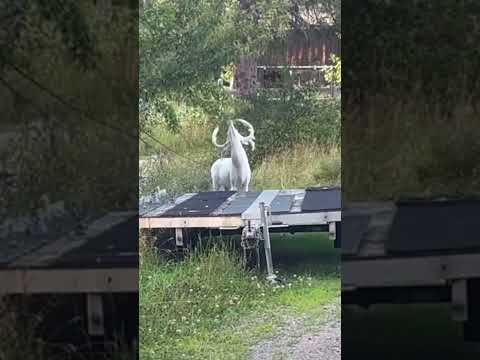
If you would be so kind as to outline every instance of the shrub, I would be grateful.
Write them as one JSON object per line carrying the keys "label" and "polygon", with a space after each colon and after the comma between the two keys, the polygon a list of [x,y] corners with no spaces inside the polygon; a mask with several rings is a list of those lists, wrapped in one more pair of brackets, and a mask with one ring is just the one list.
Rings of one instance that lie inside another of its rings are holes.
{"label": "shrub", "polygon": [[264,158],[270,154],[290,148],[294,145],[301,143],[305,144],[314,143],[327,147],[340,142],[340,123],[341,119],[340,98],[326,97],[321,94],[318,88],[304,88],[300,89],[287,85],[276,92],[266,90],[260,91],[258,97],[246,104],[237,112],[237,116],[251,122],[255,129],[258,141],[256,150],[252,155],[252,162],[255,166]]}

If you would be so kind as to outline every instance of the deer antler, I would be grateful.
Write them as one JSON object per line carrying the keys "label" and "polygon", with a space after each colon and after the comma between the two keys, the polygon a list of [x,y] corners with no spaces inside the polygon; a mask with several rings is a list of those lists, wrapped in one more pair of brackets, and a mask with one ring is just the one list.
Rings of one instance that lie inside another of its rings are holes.
{"label": "deer antler", "polygon": [[249,141],[255,140],[254,133],[254,129],[252,125],[248,122],[245,120],[241,119],[237,119],[235,120],[241,123],[247,127],[249,132],[249,135],[242,138],[247,142],[251,142]]}
{"label": "deer antler", "polygon": [[217,136],[219,129],[218,125],[214,130],[212,134],[212,142],[215,146],[219,148],[223,148],[229,144],[229,140],[227,138],[227,141],[223,144],[218,144],[217,141]]}

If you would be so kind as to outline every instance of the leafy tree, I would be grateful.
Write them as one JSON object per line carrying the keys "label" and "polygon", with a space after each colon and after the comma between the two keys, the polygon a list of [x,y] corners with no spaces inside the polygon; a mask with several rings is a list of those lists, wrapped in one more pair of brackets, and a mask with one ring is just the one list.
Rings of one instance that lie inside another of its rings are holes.
{"label": "leafy tree", "polygon": [[69,0],[34,0],[30,1],[24,0],[18,1],[8,1],[0,3],[0,15],[3,30],[0,34],[0,41],[2,45],[0,49],[0,68],[4,67],[6,61],[27,63],[31,61],[28,55],[31,49],[38,49],[46,44],[38,43],[42,36],[33,36],[35,31],[45,36],[45,23],[51,24],[54,32],[59,34],[71,60],[85,68],[90,68],[94,66],[95,50],[94,52],[95,38],[87,23],[83,9],[78,2]]}
{"label": "leafy tree", "polygon": [[333,54],[332,53],[331,58],[333,65],[334,66],[325,70],[324,71],[325,80],[330,84],[337,85],[341,84],[341,58],[337,56]]}
{"label": "leafy tree", "polygon": [[157,0],[144,9],[140,21],[140,121],[141,129],[145,130],[158,119],[153,115],[159,114],[161,120],[166,121],[173,129],[177,124],[175,105],[180,102],[193,103],[200,106],[204,103],[213,104],[208,99],[220,99],[223,89],[216,84],[224,66],[236,62],[242,54],[256,54],[261,52],[269,41],[285,32],[288,28],[290,5],[288,0],[241,2],[234,0],[214,0],[210,1],[180,0],[173,1]]}
{"label": "leafy tree", "polygon": [[[48,194],[52,201],[61,199],[92,207],[119,208],[136,205],[136,179],[126,175],[138,161],[136,129],[137,123],[136,95],[137,91],[136,38],[138,23],[135,11],[119,6],[112,10],[112,17],[105,19],[91,2],[31,0],[33,1],[4,2],[0,6],[0,15],[7,25],[0,34],[2,45],[0,52],[0,88],[5,122],[10,126],[14,124],[20,138],[13,140],[23,146],[5,146],[0,153],[1,166],[14,180],[14,186],[0,184],[4,190],[0,199],[2,209],[25,211],[34,207],[41,194]],[[29,127],[39,123],[40,130],[30,131]],[[117,148],[123,149],[121,160]],[[121,184],[111,179],[122,179]]]}
{"label": "leafy tree", "polygon": [[[458,1],[450,0],[432,2],[411,0],[405,1],[360,0],[344,2],[343,7],[351,21],[344,31],[347,66],[348,70],[345,74],[351,90],[359,93],[367,89],[373,93],[383,92],[391,88],[395,94],[402,90],[405,94],[411,94],[419,85],[427,96],[432,97],[432,101],[447,104],[449,99],[457,101],[457,95],[465,91],[469,93],[478,93],[479,51],[478,43],[480,35],[478,28],[478,17],[474,15],[480,10],[480,2],[473,0]],[[350,96],[350,90],[344,89],[346,95]]]}

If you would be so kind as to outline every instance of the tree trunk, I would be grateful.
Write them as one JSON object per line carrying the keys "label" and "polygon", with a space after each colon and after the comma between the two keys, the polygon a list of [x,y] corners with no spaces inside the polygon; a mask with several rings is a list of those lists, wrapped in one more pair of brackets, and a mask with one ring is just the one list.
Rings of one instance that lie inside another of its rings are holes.
{"label": "tree trunk", "polygon": [[256,95],[258,85],[257,78],[257,62],[255,57],[247,55],[241,57],[239,63],[235,67],[234,76],[232,86],[232,91],[234,95],[241,97],[252,97]]}

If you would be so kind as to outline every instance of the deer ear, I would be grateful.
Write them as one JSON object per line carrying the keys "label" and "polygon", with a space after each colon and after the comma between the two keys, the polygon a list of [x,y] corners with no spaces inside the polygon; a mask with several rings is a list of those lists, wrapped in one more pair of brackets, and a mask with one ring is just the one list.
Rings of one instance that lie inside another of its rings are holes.
{"label": "deer ear", "polygon": [[252,151],[255,150],[255,144],[253,140],[251,139],[242,139],[241,142],[242,144],[248,146],[246,145],[250,145],[252,149]]}

